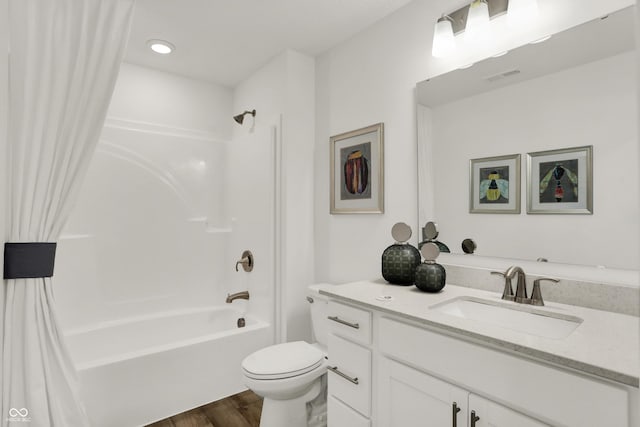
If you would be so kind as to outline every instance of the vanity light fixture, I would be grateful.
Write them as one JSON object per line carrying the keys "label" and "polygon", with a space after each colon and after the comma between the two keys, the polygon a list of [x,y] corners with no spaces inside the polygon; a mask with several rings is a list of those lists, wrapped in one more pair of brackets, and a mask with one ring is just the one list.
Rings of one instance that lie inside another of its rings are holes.
{"label": "vanity light fixture", "polygon": [[455,50],[456,42],[455,36],[463,34],[465,41],[470,44],[488,43],[491,33],[490,20],[507,13],[507,19],[509,26],[524,27],[533,23],[539,14],[538,4],[537,0],[473,0],[472,2],[450,13],[443,14],[437,21],[434,30],[434,35],[432,49],[432,55],[438,59],[449,55]]}
{"label": "vanity light fixture", "polygon": [[[474,0],[473,2],[450,13],[444,14],[437,22],[434,31],[434,37],[432,51],[433,57],[442,57],[453,52],[455,48],[448,50],[441,47],[446,46],[456,45],[455,36],[462,34],[466,34],[465,39],[472,43],[477,43],[482,41],[488,37],[489,31],[489,20],[506,13],[509,0]],[[453,33],[453,44],[451,41],[451,32]],[[448,30],[449,23],[451,26],[451,31]]]}
{"label": "vanity light fixture", "polygon": [[442,16],[437,22],[435,27],[432,51],[432,56],[438,58],[446,57],[454,51],[456,47],[456,43],[451,18],[447,16]]}
{"label": "vanity light fixture", "polygon": [[159,54],[165,55],[169,54],[175,50],[175,46],[169,42],[162,40],[156,39],[152,39],[147,41],[147,45],[150,49]]}
{"label": "vanity light fixture", "polygon": [[476,43],[484,41],[489,36],[489,26],[490,18],[488,4],[485,0],[475,0],[469,5],[469,9],[464,34],[465,40],[471,43]]}

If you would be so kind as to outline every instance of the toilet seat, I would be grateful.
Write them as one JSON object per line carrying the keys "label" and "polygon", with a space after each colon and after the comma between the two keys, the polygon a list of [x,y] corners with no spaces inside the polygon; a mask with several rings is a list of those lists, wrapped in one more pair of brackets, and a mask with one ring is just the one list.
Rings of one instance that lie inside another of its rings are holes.
{"label": "toilet seat", "polygon": [[310,372],[323,365],[325,355],[320,349],[303,341],[297,341],[270,346],[260,350],[250,355],[243,360],[242,364],[242,368],[245,375],[250,378],[260,380],[269,380],[282,379],[294,377]]}

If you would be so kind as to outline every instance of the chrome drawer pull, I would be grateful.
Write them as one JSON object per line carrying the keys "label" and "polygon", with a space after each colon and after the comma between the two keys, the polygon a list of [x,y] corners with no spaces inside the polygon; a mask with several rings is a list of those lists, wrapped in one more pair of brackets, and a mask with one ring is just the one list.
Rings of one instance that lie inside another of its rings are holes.
{"label": "chrome drawer pull", "polygon": [[340,371],[339,370],[337,366],[332,367],[328,365],[328,369],[343,378],[354,384],[358,385],[359,381],[357,377],[353,378],[347,375]]}
{"label": "chrome drawer pull", "polygon": [[353,323],[343,320],[336,316],[328,316],[328,319],[341,324],[351,327],[355,329],[359,329],[359,327],[360,327],[358,323]]}

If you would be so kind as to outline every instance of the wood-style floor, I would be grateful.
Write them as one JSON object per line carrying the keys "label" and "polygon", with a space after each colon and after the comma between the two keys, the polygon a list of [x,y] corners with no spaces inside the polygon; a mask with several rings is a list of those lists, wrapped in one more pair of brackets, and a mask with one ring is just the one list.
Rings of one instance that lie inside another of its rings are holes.
{"label": "wood-style floor", "polygon": [[146,427],[258,427],[259,425],[262,406],[262,398],[258,396],[249,390],[205,405],[151,424]]}

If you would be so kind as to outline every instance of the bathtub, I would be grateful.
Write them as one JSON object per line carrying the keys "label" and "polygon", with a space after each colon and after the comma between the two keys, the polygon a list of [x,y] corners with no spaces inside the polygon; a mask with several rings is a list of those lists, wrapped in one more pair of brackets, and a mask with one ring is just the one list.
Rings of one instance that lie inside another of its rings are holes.
{"label": "bathtub", "polygon": [[240,365],[243,358],[252,352],[273,343],[273,330],[270,324],[246,315],[246,327],[237,328],[237,319],[244,316],[232,306],[223,306],[175,311],[108,322],[69,331],[65,334],[69,350],[78,370],[82,397],[93,427],[123,427],[144,425],[244,390]]}

